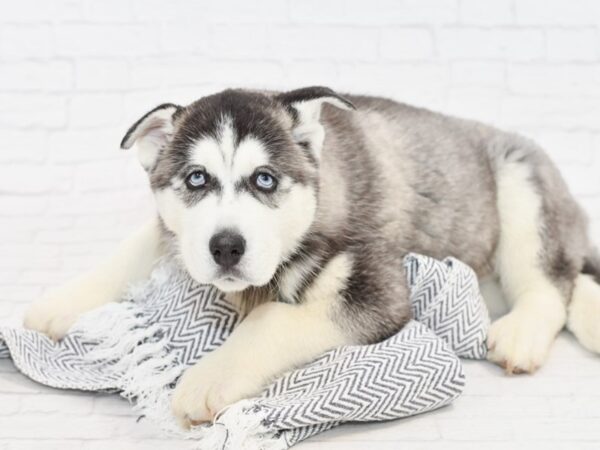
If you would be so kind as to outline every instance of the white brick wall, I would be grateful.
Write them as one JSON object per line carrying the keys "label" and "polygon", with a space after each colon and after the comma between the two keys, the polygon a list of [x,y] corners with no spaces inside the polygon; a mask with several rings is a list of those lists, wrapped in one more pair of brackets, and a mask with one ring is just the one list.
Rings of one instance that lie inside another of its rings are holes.
{"label": "white brick wall", "polygon": [[117,149],[124,130],[145,111],[163,101],[188,102],[202,95],[229,86],[288,88],[319,83],[342,90],[381,94],[443,111],[479,119],[535,137],[546,147],[593,218],[594,233],[600,237],[600,2],[593,0],[332,0],[195,1],[187,0],[0,0],[0,295],[0,320],[17,318],[25,305],[50,284],[55,284],[88,267],[153,211],[144,175],[133,156]]}

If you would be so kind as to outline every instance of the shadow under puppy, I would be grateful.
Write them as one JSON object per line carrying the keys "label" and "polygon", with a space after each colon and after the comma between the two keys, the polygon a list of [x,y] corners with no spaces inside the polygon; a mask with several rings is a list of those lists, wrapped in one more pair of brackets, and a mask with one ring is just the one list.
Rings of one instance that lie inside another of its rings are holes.
{"label": "shadow under puppy", "polygon": [[164,103],[143,116],[129,129],[121,144],[124,149],[135,145],[155,196],[159,216],[123,243],[111,257],[88,273],[36,301],[26,314],[25,325],[60,339],[81,313],[118,299],[128,283],[147,277],[155,261],[167,251],[175,255],[198,282],[213,284],[246,310],[247,316],[222,347],[202,359],[182,376],[172,398],[173,412],[185,426],[208,421],[226,405],[258,393],[272,379],[336,346],[377,342],[397,332],[411,317],[402,258],[411,251],[439,258],[454,256],[472,267],[480,277],[497,279],[512,310],[493,324],[489,333],[489,358],[513,373],[534,371],[544,362],[555,336],[567,322],[584,347],[600,352],[600,261],[588,239],[586,218],[548,157],[530,140],[475,122],[450,117],[381,98],[340,95],[325,87],[309,87],[283,93],[228,89],[185,106]]}

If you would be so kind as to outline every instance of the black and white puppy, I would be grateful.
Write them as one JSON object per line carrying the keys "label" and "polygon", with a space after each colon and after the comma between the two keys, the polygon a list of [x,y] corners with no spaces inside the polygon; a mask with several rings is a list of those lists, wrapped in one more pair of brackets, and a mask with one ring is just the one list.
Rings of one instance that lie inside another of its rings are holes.
{"label": "black and white puppy", "polygon": [[205,357],[182,377],[173,396],[173,412],[185,424],[207,421],[226,405],[257,393],[273,378],[338,345],[372,343],[394,334],[411,318],[401,260],[410,251],[441,258],[451,255],[472,266],[480,277],[497,278],[512,310],[493,324],[489,333],[490,359],[513,373],[535,371],[544,361],[556,335],[567,324],[586,348],[600,352],[600,261],[588,239],[586,219],[554,165],[539,147],[525,139],[478,123],[454,118],[380,98],[340,95],[325,87],[310,87],[284,93],[230,90],[202,98],[186,107],[165,103],[146,114],[132,126],[122,141],[123,149],[135,145],[155,196],[159,217],[123,243],[114,255],[90,273],[46,295],[28,310],[25,325],[59,339],[82,312],[118,299],[128,283],[147,277],[155,261],[166,251],[174,252],[197,282],[213,284],[246,309],[247,316],[222,347]]}

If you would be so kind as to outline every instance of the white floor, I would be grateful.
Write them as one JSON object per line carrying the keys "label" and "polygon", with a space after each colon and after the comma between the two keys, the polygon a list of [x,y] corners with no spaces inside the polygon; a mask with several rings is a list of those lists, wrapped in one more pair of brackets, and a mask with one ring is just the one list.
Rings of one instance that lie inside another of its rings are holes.
{"label": "white floor", "polygon": [[[462,450],[533,449],[600,450],[600,358],[581,349],[569,334],[562,333],[546,366],[537,375],[507,377],[497,368],[485,362],[466,362],[467,386],[465,393],[450,407],[408,419],[382,423],[346,425],[322,434],[297,446],[299,450],[409,449],[418,450],[458,449]],[[58,391],[39,385],[20,375],[9,361],[0,361],[0,450],[69,450],[74,449],[147,450],[187,448],[185,443],[162,438],[155,427],[131,414],[126,402],[115,396]]]}

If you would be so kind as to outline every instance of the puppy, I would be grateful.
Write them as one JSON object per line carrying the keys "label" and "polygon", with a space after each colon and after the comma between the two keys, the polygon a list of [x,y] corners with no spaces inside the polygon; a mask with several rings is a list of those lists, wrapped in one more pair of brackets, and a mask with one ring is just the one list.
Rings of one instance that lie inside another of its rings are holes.
{"label": "puppy", "polygon": [[203,358],[183,375],[173,395],[173,412],[186,425],[208,421],[224,406],[256,394],[273,378],[339,345],[375,343],[399,331],[410,318],[407,287],[401,261],[409,251],[440,258],[452,255],[470,265],[480,277],[497,278],[512,310],[493,324],[489,332],[489,358],[511,373],[535,371],[544,361],[556,335],[567,323],[585,347],[600,352],[600,261],[588,239],[586,219],[557,170],[542,150],[529,140],[474,122],[450,117],[381,98],[340,95],[325,87],[311,87],[285,92],[229,90],[202,98],[187,106],[163,104],[144,115],[129,130],[120,144],[125,150],[135,145],[155,196],[158,217],[122,244],[115,254],[90,273],[54,291],[31,306],[25,317],[26,326],[60,339],[81,313],[118,298],[128,283],[147,277],[155,261],[166,251],[174,252],[195,280],[214,285],[247,310],[247,316],[222,347]]}

